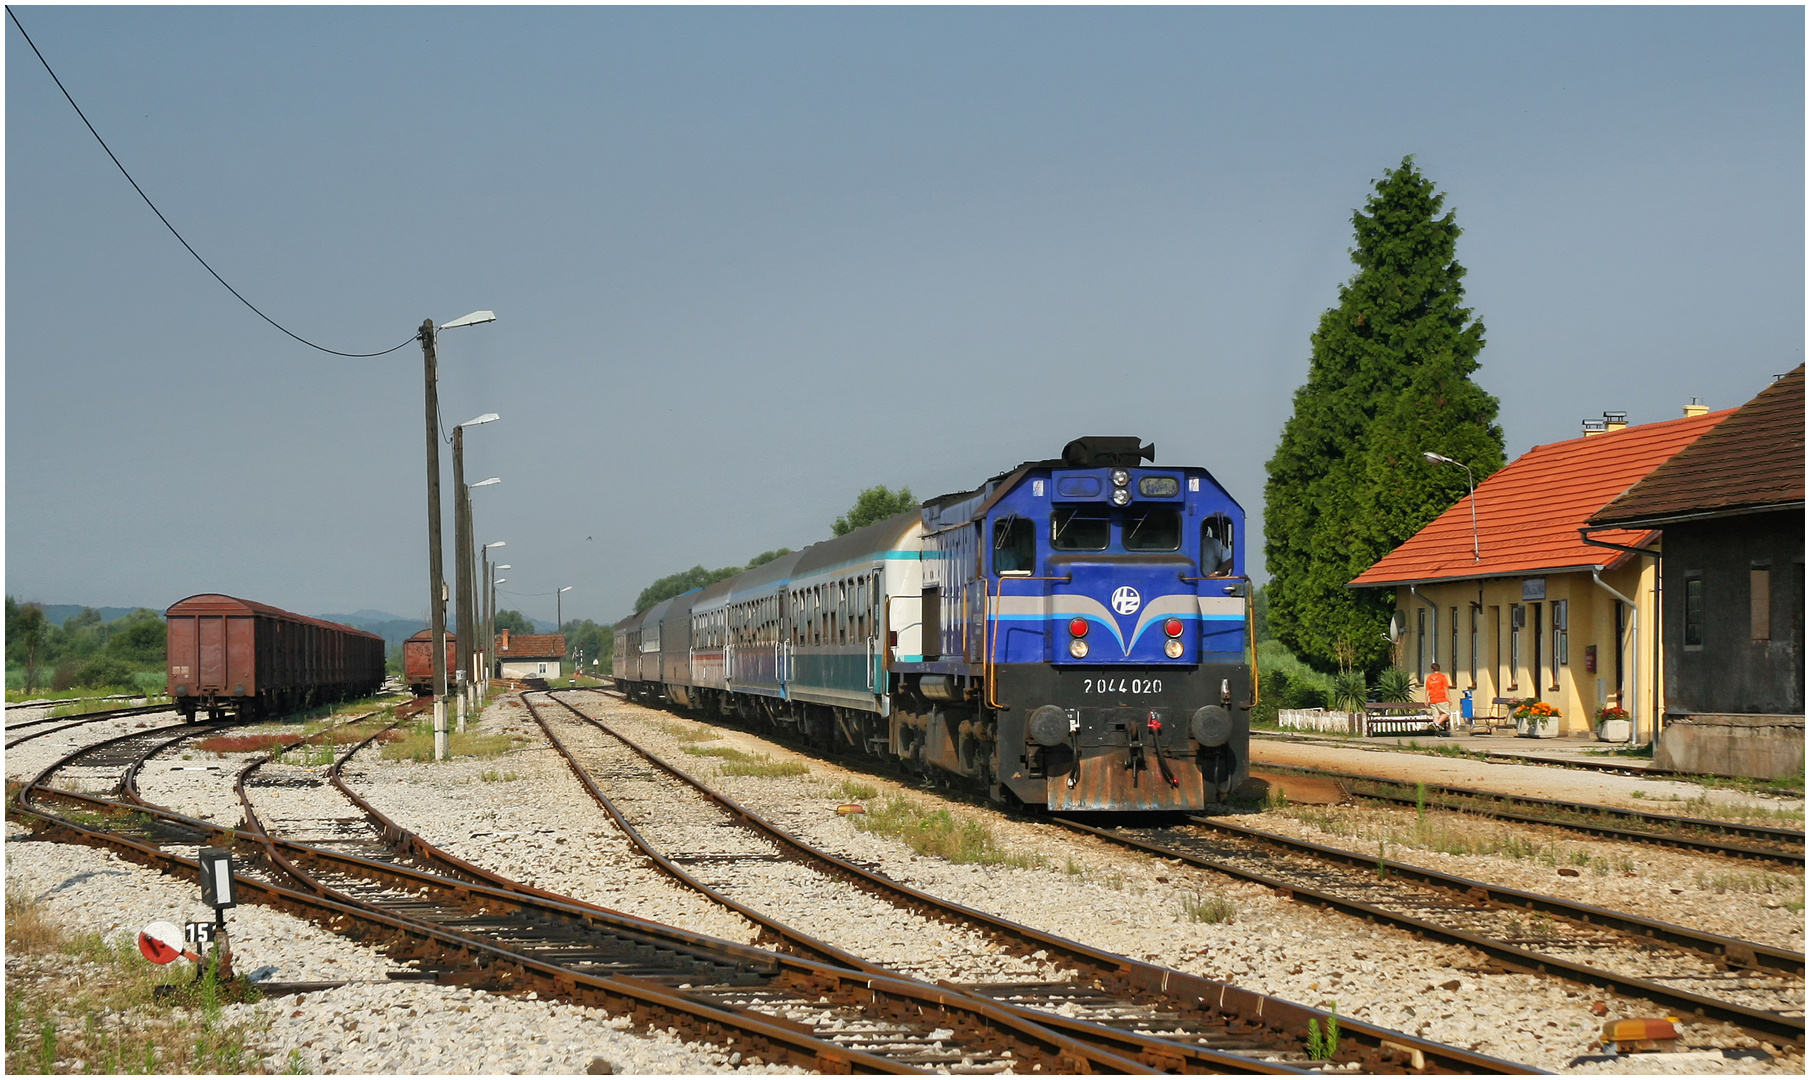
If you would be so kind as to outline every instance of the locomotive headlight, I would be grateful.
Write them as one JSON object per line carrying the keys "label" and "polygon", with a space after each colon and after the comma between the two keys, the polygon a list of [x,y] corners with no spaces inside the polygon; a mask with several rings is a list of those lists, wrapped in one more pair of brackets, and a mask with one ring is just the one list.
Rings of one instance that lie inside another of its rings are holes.
{"label": "locomotive headlight", "polygon": [[1119,507],[1126,506],[1131,500],[1131,496],[1129,491],[1123,487],[1119,487],[1114,489],[1109,498],[1110,503],[1114,506]]}
{"label": "locomotive headlight", "polygon": [[1114,469],[1110,474],[1111,481],[1117,487],[1123,488],[1127,486],[1130,478],[1128,472],[1122,469]]}
{"label": "locomotive headlight", "polygon": [[1084,637],[1088,634],[1089,625],[1085,619],[1077,617],[1071,620],[1069,628],[1072,637],[1079,638]]}
{"label": "locomotive headlight", "polygon": [[1069,651],[1072,657],[1076,659],[1083,659],[1088,655],[1089,649],[1087,643],[1082,638],[1073,638],[1069,644]]}
{"label": "locomotive headlight", "polygon": [[1181,636],[1184,624],[1180,619],[1171,617],[1166,620],[1164,624],[1164,633],[1171,638],[1177,638]]}
{"label": "locomotive headlight", "polygon": [[1165,643],[1164,650],[1167,657],[1171,659],[1178,659],[1182,656],[1183,650],[1183,645],[1181,641],[1175,638],[1170,638]]}

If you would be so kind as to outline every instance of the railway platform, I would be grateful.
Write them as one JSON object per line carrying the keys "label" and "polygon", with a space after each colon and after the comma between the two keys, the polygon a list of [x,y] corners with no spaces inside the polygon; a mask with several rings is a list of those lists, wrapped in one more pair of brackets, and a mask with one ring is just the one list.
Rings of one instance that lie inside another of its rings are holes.
{"label": "railway platform", "polygon": [[1340,770],[1392,779],[1486,789],[1510,794],[1664,812],[1712,816],[1758,809],[1803,811],[1805,799],[1752,794],[1729,787],[1704,785],[1654,771],[1650,760],[1601,753],[1612,745],[1578,738],[1528,739],[1511,736],[1466,734],[1461,732],[1445,739],[1429,733],[1364,737],[1253,730],[1251,743],[1252,769],[1281,765]]}

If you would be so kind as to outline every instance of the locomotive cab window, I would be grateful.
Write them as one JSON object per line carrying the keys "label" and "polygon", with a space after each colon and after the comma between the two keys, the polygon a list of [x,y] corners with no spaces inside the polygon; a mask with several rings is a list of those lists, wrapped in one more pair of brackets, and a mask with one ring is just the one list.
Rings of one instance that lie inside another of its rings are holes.
{"label": "locomotive cab window", "polygon": [[994,528],[993,557],[994,572],[1001,575],[1010,574],[1030,574],[1034,572],[1035,560],[1035,544],[1033,522],[1016,514],[996,521]]}
{"label": "locomotive cab window", "polygon": [[1230,575],[1233,571],[1235,538],[1233,522],[1225,514],[1215,514],[1206,518],[1201,525],[1201,571],[1204,576]]}
{"label": "locomotive cab window", "polygon": [[1052,517],[1052,548],[1066,551],[1100,551],[1107,549],[1110,539],[1110,514],[1105,508],[1096,506],[1055,507]]}
{"label": "locomotive cab window", "polygon": [[1177,507],[1138,507],[1127,511],[1122,524],[1123,545],[1127,551],[1177,551],[1181,545],[1181,512]]}

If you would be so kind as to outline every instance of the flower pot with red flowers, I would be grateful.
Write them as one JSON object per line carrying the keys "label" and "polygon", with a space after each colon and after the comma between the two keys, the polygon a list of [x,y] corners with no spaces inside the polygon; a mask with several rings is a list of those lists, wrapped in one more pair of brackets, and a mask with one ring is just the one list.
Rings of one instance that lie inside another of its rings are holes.
{"label": "flower pot with red flowers", "polygon": [[1632,737],[1632,726],[1630,713],[1617,706],[1605,705],[1596,711],[1597,737],[1600,741],[1622,743],[1629,742]]}

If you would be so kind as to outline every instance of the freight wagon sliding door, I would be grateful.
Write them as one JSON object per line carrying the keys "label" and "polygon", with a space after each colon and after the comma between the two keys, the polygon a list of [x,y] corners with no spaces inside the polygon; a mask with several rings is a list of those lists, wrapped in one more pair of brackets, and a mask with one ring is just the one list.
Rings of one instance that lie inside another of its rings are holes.
{"label": "freight wagon sliding door", "polygon": [[220,691],[226,686],[227,673],[226,632],[226,618],[217,616],[197,616],[196,621],[198,652],[197,690],[201,692]]}

